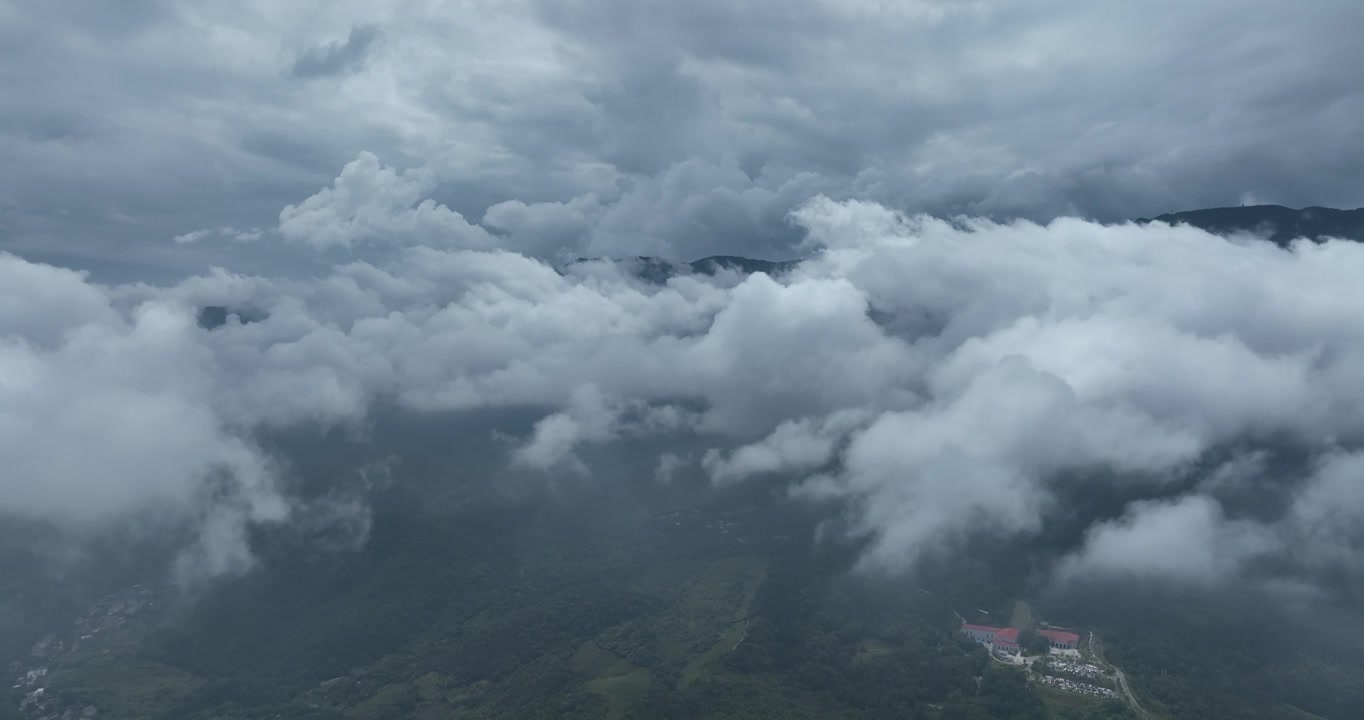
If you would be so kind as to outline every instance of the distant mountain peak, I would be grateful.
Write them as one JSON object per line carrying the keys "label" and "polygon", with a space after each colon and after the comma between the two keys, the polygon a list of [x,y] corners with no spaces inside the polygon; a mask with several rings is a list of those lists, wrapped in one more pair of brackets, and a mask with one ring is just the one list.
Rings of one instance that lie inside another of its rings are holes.
{"label": "distant mountain peak", "polygon": [[[1138,218],[1135,223],[1163,222],[1172,225],[1185,224],[1218,234],[1252,233],[1282,247],[1301,237],[1318,243],[1330,237],[1364,242],[1364,208],[1348,210],[1316,206],[1296,209],[1278,205],[1245,205],[1233,207],[1208,208],[1168,213],[1151,218]],[[565,268],[584,263],[611,262],[634,276],[651,283],[663,284],[674,277],[689,275],[713,276],[725,271],[746,275],[761,272],[774,276],[780,276],[796,268],[803,260],[797,259],[778,261],[757,259],[736,255],[713,255],[690,262],[673,261],[654,256],[635,256],[618,258],[596,257],[581,257],[566,263]]]}
{"label": "distant mountain peak", "polygon": [[253,309],[232,308],[225,306],[217,306],[209,305],[200,308],[197,318],[197,322],[200,328],[207,330],[214,330],[227,324],[230,317],[235,316],[240,324],[247,324],[265,319],[266,313]]}
{"label": "distant mountain peak", "polygon": [[613,262],[633,275],[649,282],[661,284],[674,277],[685,275],[700,275],[713,276],[725,270],[745,275],[761,272],[771,275],[779,275],[789,272],[800,263],[800,259],[781,261],[763,260],[731,255],[714,255],[690,262],[678,262],[652,256],[638,256],[622,258],[579,258],[568,263],[568,267],[578,264],[593,262]]}
{"label": "distant mountain peak", "polygon": [[1262,236],[1283,247],[1297,238],[1306,238],[1317,243],[1332,237],[1364,242],[1364,208],[1346,210],[1314,206],[1297,209],[1276,205],[1247,205],[1243,206],[1202,209],[1164,214],[1151,218],[1144,218],[1134,221],[1141,224],[1157,221],[1173,225],[1185,224],[1219,234],[1247,232]]}

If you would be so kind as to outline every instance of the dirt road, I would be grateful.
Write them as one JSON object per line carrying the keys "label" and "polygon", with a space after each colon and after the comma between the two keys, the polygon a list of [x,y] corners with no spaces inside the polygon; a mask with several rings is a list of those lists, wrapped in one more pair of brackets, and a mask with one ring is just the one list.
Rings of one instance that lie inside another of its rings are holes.
{"label": "dirt road", "polygon": [[1114,669],[1118,687],[1128,703],[1141,720],[1153,720],[1153,716],[1141,706],[1135,695],[1131,690],[1124,673],[1121,669],[1110,663],[1104,658],[1098,636],[1091,631],[1090,636],[1090,648],[1094,655],[1100,662]]}

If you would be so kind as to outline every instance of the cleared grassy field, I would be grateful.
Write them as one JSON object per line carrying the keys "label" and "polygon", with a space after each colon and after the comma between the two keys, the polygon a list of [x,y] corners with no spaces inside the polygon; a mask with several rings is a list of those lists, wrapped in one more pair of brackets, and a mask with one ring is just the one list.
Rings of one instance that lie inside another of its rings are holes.
{"label": "cleared grassy field", "polygon": [[878,639],[869,639],[863,641],[859,644],[853,659],[857,663],[865,662],[894,653],[900,648],[888,642]]}
{"label": "cleared grassy field", "polygon": [[1096,707],[1106,702],[1097,698],[1065,692],[1045,686],[1034,684],[1035,690],[1052,717],[1062,717],[1067,710],[1085,710]]}
{"label": "cleared grassy field", "polygon": [[135,656],[112,652],[87,655],[70,660],[58,671],[62,691],[74,699],[98,701],[101,715],[116,718],[150,717],[187,698],[202,684],[201,680],[185,672]]}
{"label": "cleared grassy field", "polygon": [[712,665],[722,657],[737,647],[742,640],[747,630],[748,620],[743,620],[733,624],[721,635],[720,639],[705,652],[691,660],[683,670],[679,683],[679,687],[687,687],[693,684],[707,673]]}
{"label": "cleared grassy field", "polygon": [[627,673],[590,681],[586,686],[589,691],[602,695],[608,700],[608,720],[620,720],[628,710],[643,700],[647,694],[652,683],[652,678],[646,669],[637,668]]}
{"label": "cleared grassy field", "polygon": [[613,653],[598,647],[591,640],[581,646],[570,661],[574,672],[593,677],[583,685],[590,692],[603,696],[608,702],[608,718],[614,720],[622,717],[633,706],[639,703],[647,695],[653,679],[648,670],[633,664]]}
{"label": "cleared grassy field", "polygon": [[661,600],[661,608],[651,615],[613,628],[597,638],[596,644],[652,671],[656,677],[671,684],[693,683],[714,661],[732,649],[742,636],[757,591],[766,576],[767,564],[761,557],[736,556],[706,563],[680,562],[656,567],[637,580],[634,588]]}

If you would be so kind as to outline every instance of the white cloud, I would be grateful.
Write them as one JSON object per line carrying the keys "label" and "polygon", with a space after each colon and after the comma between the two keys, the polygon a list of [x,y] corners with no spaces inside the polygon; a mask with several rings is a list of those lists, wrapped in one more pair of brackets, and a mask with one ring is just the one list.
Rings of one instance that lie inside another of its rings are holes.
{"label": "white cloud", "polygon": [[[288,515],[290,503],[276,491],[273,462],[215,412],[213,379],[217,366],[212,351],[197,340],[198,331],[191,309],[168,301],[142,303],[126,316],[116,312],[98,290],[64,271],[3,257],[0,272],[10,279],[25,274],[59,281],[46,284],[50,292],[62,287],[67,297],[32,305],[22,282],[0,282],[0,308],[25,304],[49,325],[0,323],[0,454],[6,458],[6,470],[0,483],[0,511],[48,521],[77,534],[115,519],[192,517],[202,513],[213,522],[203,525],[194,552],[212,557],[212,568],[241,569],[250,565],[241,529],[249,522],[279,522]],[[207,511],[203,494],[211,483],[218,490]],[[78,299],[86,304],[79,312],[70,312]]]}
{"label": "white cloud", "polygon": [[661,454],[655,468],[654,477],[656,482],[663,484],[670,483],[681,471],[692,463],[692,459],[688,456],[678,454],[670,452]]}
{"label": "white cloud", "polygon": [[[853,438],[840,472],[811,480],[802,492],[852,501],[854,529],[873,538],[866,561],[879,567],[904,567],[924,552],[969,533],[1031,534],[1055,511],[1052,482],[1057,473],[1096,470],[1159,486],[1184,472],[1208,450],[1232,441],[1284,441],[1328,449],[1336,442],[1359,443],[1364,426],[1359,406],[1343,401],[1364,325],[1340,313],[1364,300],[1344,276],[1364,258],[1357,244],[1305,245],[1286,251],[1264,243],[1236,244],[1187,228],[1100,226],[1068,219],[1046,226],[971,222],[969,232],[929,218],[897,220],[877,206],[816,202],[800,214],[829,249],[802,271],[835,273],[862,288],[872,305],[891,315],[888,324],[936,360],[917,376],[930,400],[921,407],[883,415]],[[1208,533],[1230,545],[1210,552],[1230,552],[1243,536],[1208,520]],[[1093,564],[1115,551],[1111,533],[1096,533]],[[1276,537],[1292,529],[1277,525],[1263,532]],[[1195,524],[1204,514],[1179,516]]]}
{"label": "white cloud", "polygon": [[222,227],[200,229],[180,234],[173,237],[173,242],[177,244],[186,245],[198,243],[209,238],[225,239],[241,243],[253,242],[259,240],[266,235],[266,230],[259,228],[244,230],[229,226],[220,226]]}
{"label": "white cloud", "polygon": [[0,336],[17,343],[34,344],[45,349],[59,343],[68,332],[89,325],[100,325],[116,321],[118,316],[103,293],[87,281],[85,274],[53,266],[30,263],[19,257],[6,253],[0,253],[0,291],[4,300],[0,305]]}
{"label": "white cloud", "polygon": [[[229,570],[248,562],[232,542],[250,522],[280,520],[291,503],[275,490],[273,465],[244,438],[255,427],[358,422],[380,401],[420,410],[537,409],[545,416],[514,448],[514,462],[548,472],[586,468],[584,447],[658,436],[706,436],[704,468],[717,482],[779,472],[799,480],[797,493],[841,503],[853,532],[867,540],[866,566],[898,571],[974,532],[1027,537],[1059,513],[1057,477],[1087,477],[1180,496],[1130,508],[1126,519],[1094,527],[1074,566],[1158,574],[1154,553],[1121,557],[1126,538],[1154,543],[1152,527],[1200,532],[1214,547],[1167,574],[1187,578],[1224,559],[1236,571],[1297,536],[1319,538],[1308,570],[1343,565],[1359,556],[1360,539],[1350,530],[1364,515],[1351,481],[1353,451],[1364,441],[1364,406],[1353,400],[1364,379],[1363,245],[1339,242],[1282,249],[1263,243],[1231,242],[1188,227],[1103,225],[1068,219],[1045,225],[904,217],[875,204],[819,200],[794,215],[809,229],[816,256],[782,279],[688,276],[651,286],[604,264],[584,264],[561,274],[543,262],[512,252],[405,246],[373,262],[349,262],[307,281],[213,272],[170,286],[98,286],[76,273],[0,255],[0,447],[19,473],[6,475],[0,510],[81,527],[166,507],[228,544],[195,562]],[[1210,452],[1235,443],[1285,442],[1334,460],[1285,481],[1290,520],[1243,518],[1220,499],[1250,482],[1229,469],[1212,484],[1179,483]],[[413,201],[425,181],[361,157],[313,207],[322,227],[417,227]],[[194,310],[205,304],[258,308],[265,319],[204,331],[194,324]],[[209,477],[234,477],[235,500],[205,506],[198,492]],[[504,207],[503,231],[528,232],[515,216],[527,207]],[[675,473],[683,458],[659,459],[659,476]]]}
{"label": "white cloud", "polygon": [[1227,520],[1216,502],[1202,496],[1189,496],[1175,500],[1134,504],[1122,519],[1094,526],[1080,553],[1067,559],[1060,569],[1061,578],[1075,580],[1089,576],[1176,580],[1182,583],[1209,586],[1234,578],[1247,560],[1282,550],[1270,531],[1253,523]]}
{"label": "white cloud", "polygon": [[833,459],[840,443],[868,421],[868,413],[855,409],[837,412],[824,418],[803,418],[782,422],[771,434],[759,441],[735,449],[727,454],[718,449],[711,449],[703,457],[702,464],[712,480],[721,483],[737,481],[756,474],[782,472],[807,472],[818,468]]}
{"label": "white cloud", "polygon": [[213,234],[215,230],[207,229],[201,229],[174,236],[173,241],[178,244],[189,244],[196,243]]}
{"label": "white cloud", "polygon": [[1336,572],[1343,571],[1348,574],[1364,571],[1364,558],[1359,549],[1364,542],[1364,475],[1364,453],[1356,451],[1352,453],[1333,453],[1322,459],[1317,469],[1294,500],[1283,523],[1287,527],[1296,560]]}
{"label": "white cloud", "polygon": [[526,443],[516,449],[512,459],[515,463],[539,470],[549,470],[559,466],[570,466],[575,472],[586,473],[586,468],[573,452],[583,442],[602,442],[615,437],[619,408],[609,406],[601,394],[589,385],[574,392],[568,410],[552,414],[538,422]]}
{"label": "white cloud", "polygon": [[346,165],[331,187],[325,188],[297,205],[288,205],[279,214],[279,231],[286,240],[305,243],[318,249],[347,248],[360,244],[423,245],[480,248],[491,248],[496,244],[484,228],[469,223],[457,212],[426,197],[436,186],[436,180],[429,170],[419,168],[402,171],[381,164],[374,154],[363,151],[356,159]]}

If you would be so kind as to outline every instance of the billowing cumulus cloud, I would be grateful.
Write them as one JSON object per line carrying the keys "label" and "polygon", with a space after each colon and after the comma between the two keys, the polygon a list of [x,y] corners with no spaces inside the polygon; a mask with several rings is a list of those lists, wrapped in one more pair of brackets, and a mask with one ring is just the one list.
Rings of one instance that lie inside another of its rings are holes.
{"label": "billowing cumulus cloud", "polygon": [[1229,521],[1215,502],[1206,497],[1195,495],[1175,500],[1134,504],[1122,519],[1097,525],[1091,532],[1081,553],[1066,559],[1061,574],[1072,577],[1094,574],[1146,579],[1175,577],[1181,581],[1199,585],[1219,583],[1236,574],[1244,563],[1262,553],[1283,551],[1267,531],[1253,523]]}
{"label": "billowing cumulus cloud", "polygon": [[274,463],[239,432],[233,432],[211,401],[216,362],[211,350],[197,343],[192,310],[172,301],[151,300],[126,313],[117,312],[103,292],[72,272],[0,254],[0,306],[11,310],[0,317],[0,454],[6,457],[1,512],[47,521],[78,534],[112,519],[137,517],[155,522],[187,517],[201,528],[198,541],[187,552],[203,558],[193,569],[213,574],[245,569],[251,565],[242,534],[249,523],[284,521],[291,505],[276,489]]}
{"label": "billowing cumulus cloud", "polygon": [[[654,285],[604,261],[556,268],[527,254],[452,245],[445,224],[408,219],[407,212],[440,212],[394,189],[422,181],[363,157],[350,169],[368,179],[341,183],[297,207],[320,213],[308,232],[409,230],[381,259],[347,261],[310,280],[215,271],[168,285],[99,285],[74,272],[9,256],[0,257],[0,446],[14,471],[3,474],[0,512],[47,520],[76,531],[148,512],[168,513],[200,529],[181,562],[210,573],[250,567],[246,531],[255,523],[310,522],[330,511],[304,508],[283,489],[281,465],[249,441],[255,428],[362,422],[377,404],[455,412],[514,407],[541,413],[530,432],[506,441],[508,462],[543,473],[591,472],[585,448],[641,439],[688,439],[687,447],[660,455],[653,483],[696,466],[718,484],[759,476],[785,478],[795,496],[834,505],[863,544],[865,570],[905,573],[931,553],[953,551],[971,537],[1030,538],[1065,514],[1076,482],[1132,500],[1118,517],[1094,518],[1057,566],[1057,578],[1132,574],[1179,583],[1295,582],[1362,569],[1360,444],[1364,439],[1364,298],[1358,289],[1364,246],[1342,240],[1282,248],[1249,237],[1225,239],[1189,227],[1105,225],[1069,218],[1046,224],[908,216],[874,203],[815,199],[790,216],[811,258],[784,276],[682,275]],[[261,319],[204,330],[193,319],[203,304],[253,308]],[[1270,472],[1255,452],[1286,446],[1313,460],[1294,469]],[[509,219],[529,206],[506,208],[498,228],[512,234],[530,227]],[[1281,499],[1267,514],[1245,500],[1263,490]],[[364,514],[346,500],[337,514],[363,525]]]}
{"label": "billowing cumulus cloud", "polygon": [[279,232],[287,240],[308,243],[316,248],[347,247],[363,243],[438,243],[443,241],[457,247],[490,247],[493,243],[485,230],[471,225],[458,213],[425,196],[435,187],[435,179],[424,169],[400,171],[381,165],[375,155],[365,152],[344,167],[334,184],[298,204],[285,207],[280,213]]}
{"label": "billowing cumulus cloud", "polygon": [[[1277,482],[1296,488],[1286,504],[1269,520],[1235,516],[1207,494],[1192,494],[1164,500],[1133,503],[1122,518],[1093,525],[1083,546],[1064,559],[1059,568],[1060,577],[1069,580],[1098,577],[1174,578],[1196,586],[1218,585],[1248,573],[1261,573],[1286,563],[1298,570],[1335,577],[1358,578],[1364,564],[1360,549],[1364,538],[1359,522],[1364,504],[1364,453],[1329,451],[1302,477],[1278,477]],[[1234,473],[1230,480],[1233,484],[1251,479]],[[1301,592],[1301,578],[1291,578],[1294,588]]]}
{"label": "billowing cumulus cloud", "polygon": [[834,458],[839,442],[844,440],[867,419],[863,412],[855,409],[836,413],[816,420],[807,419],[791,420],[781,423],[770,435],[758,442],[742,446],[727,455],[716,449],[711,450],[702,458],[702,464],[715,482],[729,482],[762,473],[809,471],[828,463]]}

